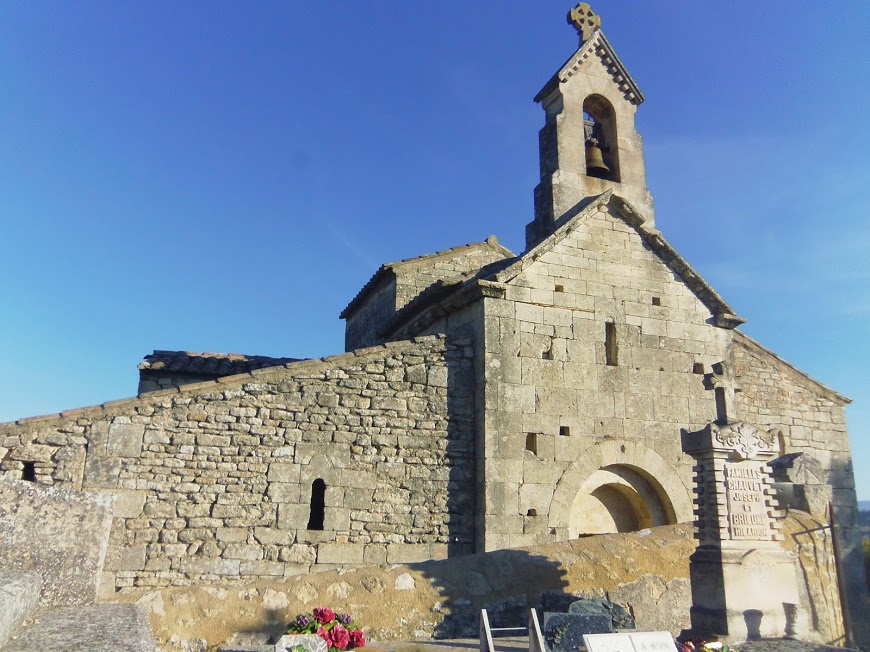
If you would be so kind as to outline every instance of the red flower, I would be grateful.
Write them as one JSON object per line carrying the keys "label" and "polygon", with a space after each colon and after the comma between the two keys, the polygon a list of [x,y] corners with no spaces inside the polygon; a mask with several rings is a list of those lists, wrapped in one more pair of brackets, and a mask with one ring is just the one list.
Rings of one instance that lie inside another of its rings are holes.
{"label": "red flower", "polygon": [[335,620],[335,613],[331,609],[325,608],[315,608],[313,611],[313,615],[316,620],[320,623],[324,625],[329,623]]}
{"label": "red flower", "polygon": [[332,641],[333,646],[341,650],[346,649],[350,640],[348,631],[340,625],[336,625],[329,633]]}
{"label": "red flower", "polygon": [[356,629],[352,629],[349,634],[352,647],[364,647],[366,643],[365,635],[362,630]]}
{"label": "red flower", "polygon": [[332,641],[330,636],[330,632],[323,627],[318,628],[316,633],[326,642],[328,646],[332,646]]}

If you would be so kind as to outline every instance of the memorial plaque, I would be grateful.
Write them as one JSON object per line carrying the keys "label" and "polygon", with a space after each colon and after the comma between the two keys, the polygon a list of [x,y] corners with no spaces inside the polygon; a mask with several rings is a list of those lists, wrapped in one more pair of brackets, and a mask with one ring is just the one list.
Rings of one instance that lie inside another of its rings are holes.
{"label": "memorial plaque", "polygon": [[634,647],[635,652],[677,652],[675,641],[669,632],[649,632],[633,633],[629,635]]}
{"label": "memorial plaque", "polygon": [[771,521],[764,492],[766,472],[761,462],[724,463],[725,482],[728,513],[728,524],[731,540],[770,540],[773,533],[771,529]]}
{"label": "memorial plaque", "polygon": [[584,643],[588,652],[634,652],[634,648],[629,634],[613,633],[609,634],[588,634],[583,637]]}

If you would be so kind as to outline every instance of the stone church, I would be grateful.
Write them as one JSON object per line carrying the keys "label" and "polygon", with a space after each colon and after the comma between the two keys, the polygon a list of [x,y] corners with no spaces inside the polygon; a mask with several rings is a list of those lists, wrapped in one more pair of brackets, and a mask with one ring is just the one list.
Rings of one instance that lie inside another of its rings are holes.
{"label": "stone church", "polygon": [[141,587],[285,576],[350,565],[412,562],[693,521],[693,459],[683,452],[683,435],[711,424],[743,421],[776,434],[780,453],[774,472],[791,505],[826,520],[831,504],[841,525],[847,595],[858,605],[865,589],[857,535],[855,493],[844,407],[850,400],[813,379],[740,331],[741,318],[657,230],[635,115],[645,97],[600,28],[600,19],[582,2],[569,15],[581,43],[534,97],[544,111],[540,141],[540,181],[534,191],[535,216],[526,226],[526,250],[516,255],[491,236],[484,241],[382,265],[339,315],[346,320],[346,353],[315,360],[155,350],[140,366],[139,396],[0,425],[0,467],[4,475],[74,490],[109,492],[118,496],[101,588],[104,594]]}

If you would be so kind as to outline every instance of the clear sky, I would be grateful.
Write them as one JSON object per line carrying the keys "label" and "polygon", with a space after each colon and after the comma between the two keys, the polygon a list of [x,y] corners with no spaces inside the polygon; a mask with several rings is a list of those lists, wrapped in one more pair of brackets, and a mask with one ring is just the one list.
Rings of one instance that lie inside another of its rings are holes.
{"label": "clear sky", "polygon": [[[496,236],[519,253],[538,177],[537,136],[544,114],[531,98],[577,46],[576,33],[564,22],[571,0],[302,2],[0,2],[0,388],[0,422],[134,395],[138,362],[155,348],[306,357],[343,351],[343,323],[337,315],[381,263]],[[870,182],[870,83],[870,4],[866,0],[730,2],[615,0],[595,4],[607,36],[647,96],[638,113],[658,228],[748,322],[742,330],[853,401],[848,412],[860,499],[870,499]]]}

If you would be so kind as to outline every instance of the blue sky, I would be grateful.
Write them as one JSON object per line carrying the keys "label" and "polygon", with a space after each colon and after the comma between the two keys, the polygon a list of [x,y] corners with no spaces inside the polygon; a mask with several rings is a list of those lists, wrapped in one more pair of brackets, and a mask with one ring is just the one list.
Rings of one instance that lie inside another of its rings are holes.
{"label": "blue sky", "polygon": [[[394,2],[122,3],[90,1],[73,3],[0,2],[0,216],[4,245],[0,263],[0,422],[135,394],[138,362],[154,348],[312,357],[343,350],[343,323],[336,316],[380,264],[496,235],[516,253],[523,249],[523,226],[532,218],[532,190],[538,179],[537,136],[544,114],[530,99],[577,45],[564,17],[571,3],[564,0]],[[636,0],[594,4],[606,33],[648,98],[638,111],[658,228],[748,322],[743,330],[854,402],[848,411],[860,499],[870,499],[870,349],[866,320],[870,313],[870,131],[867,127],[870,2],[853,0],[820,4],[799,0],[720,3]]]}

